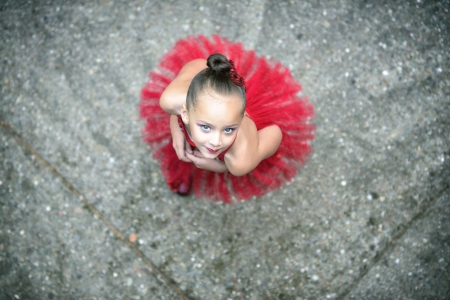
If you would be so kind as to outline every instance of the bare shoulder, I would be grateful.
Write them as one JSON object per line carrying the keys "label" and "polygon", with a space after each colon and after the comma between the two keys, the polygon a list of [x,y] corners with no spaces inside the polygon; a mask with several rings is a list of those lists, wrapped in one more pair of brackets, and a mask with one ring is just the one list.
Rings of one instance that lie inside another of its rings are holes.
{"label": "bare shoulder", "polygon": [[191,61],[184,65],[182,69],[180,71],[177,77],[182,80],[190,80],[197,74],[204,69],[207,68],[206,60],[204,59],[196,59]]}
{"label": "bare shoulder", "polygon": [[207,67],[206,60],[202,59],[197,59],[191,61],[184,65],[177,76],[166,88],[162,94],[160,98],[160,105],[163,110],[171,114],[180,114],[181,105],[185,103],[187,91],[192,80],[199,72]]}
{"label": "bare shoulder", "polygon": [[225,155],[225,162],[229,170],[232,174],[237,176],[244,175],[249,172],[253,169],[251,162],[252,162],[252,156],[256,155],[258,141],[257,138],[257,130],[255,125],[253,121],[247,117],[244,117],[240,127],[235,141],[233,145]]}
{"label": "bare shoulder", "polygon": [[229,152],[225,156],[225,162],[229,171],[236,176],[242,176],[253,170],[263,160],[274,154],[280,145],[282,137],[282,133],[280,129],[277,125],[273,125],[263,128],[258,131],[253,121],[247,117],[244,118],[239,129],[238,135],[235,142]]}

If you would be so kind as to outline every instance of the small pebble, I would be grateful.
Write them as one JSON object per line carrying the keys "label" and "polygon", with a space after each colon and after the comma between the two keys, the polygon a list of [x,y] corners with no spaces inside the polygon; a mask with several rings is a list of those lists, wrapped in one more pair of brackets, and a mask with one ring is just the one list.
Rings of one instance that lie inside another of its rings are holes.
{"label": "small pebble", "polygon": [[346,184],[346,181],[341,181],[341,185],[344,186],[346,186],[347,182]]}
{"label": "small pebble", "polygon": [[318,281],[319,279],[320,278],[316,275],[313,275],[312,278],[313,281]]}
{"label": "small pebble", "polygon": [[127,284],[127,286],[131,286],[133,282],[133,279],[131,278],[127,278],[126,286]]}
{"label": "small pebble", "polygon": [[389,72],[385,70],[381,73],[385,76],[389,75]]}
{"label": "small pebble", "polygon": [[133,233],[129,235],[129,240],[131,243],[135,243],[138,239],[138,238],[137,234],[136,234]]}

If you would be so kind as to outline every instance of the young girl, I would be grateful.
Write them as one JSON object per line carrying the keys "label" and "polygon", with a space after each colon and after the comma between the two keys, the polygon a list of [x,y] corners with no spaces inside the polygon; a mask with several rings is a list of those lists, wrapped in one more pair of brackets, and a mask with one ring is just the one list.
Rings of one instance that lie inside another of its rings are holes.
{"label": "young girl", "polygon": [[170,188],[182,195],[188,194],[192,187],[197,196],[231,203],[233,198],[244,200],[254,195],[258,196],[279,187],[285,182],[292,180],[297,170],[305,161],[310,152],[310,143],[313,138],[314,126],[307,122],[313,117],[313,109],[306,98],[296,97],[301,87],[292,77],[289,71],[279,63],[273,63],[257,57],[254,52],[244,50],[241,44],[230,42],[218,36],[213,36],[213,42],[201,36],[179,41],[165,56],[159,66],[159,71],[150,73],[150,80],[141,92],[141,117],[147,121],[143,132],[144,140],[150,144],[155,157],[161,164],[162,171]]}

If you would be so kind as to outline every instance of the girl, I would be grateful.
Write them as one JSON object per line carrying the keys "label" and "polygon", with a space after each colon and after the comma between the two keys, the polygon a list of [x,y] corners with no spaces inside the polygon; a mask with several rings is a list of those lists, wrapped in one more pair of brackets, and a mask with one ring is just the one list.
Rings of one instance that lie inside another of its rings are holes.
{"label": "girl", "polygon": [[[314,126],[307,123],[313,117],[313,109],[306,99],[295,96],[301,89],[288,70],[279,63],[271,65],[261,58],[257,58],[254,52],[244,50],[241,44],[232,43],[215,35],[212,41],[201,36],[179,41],[163,59],[158,72],[151,72],[150,81],[141,92],[141,117],[147,121],[143,131],[144,139],[154,151],[154,156],[161,164],[162,171],[170,188],[182,195],[188,194],[192,186],[197,195],[229,203],[234,196],[242,201],[254,195],[258,196],[277,188],[283,183],[292,180],[299,166],[304,163],[310,151],[310,142],[313,138]],[[221,54],[209,55],[215,52],[221,52],[229,56],[231,61]],[[156,107],[159,99],[160,108]]]}

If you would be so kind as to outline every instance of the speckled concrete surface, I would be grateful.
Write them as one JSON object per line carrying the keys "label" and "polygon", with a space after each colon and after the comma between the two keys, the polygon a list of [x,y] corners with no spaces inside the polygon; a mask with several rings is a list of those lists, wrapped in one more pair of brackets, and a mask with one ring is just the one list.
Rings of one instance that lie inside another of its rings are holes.
{"label": "speckled concrete surface", "polygon": [[[1,103],[0,120],[8,124],[36,153],[28,151],[3,124],[1,128],[0,177],[1,214],[0,245],[0,296],[6,299],[323,299],[361,298],[380,299],[448,298],[450,291],[448,228],[450,168],[450,98],[448,1],[381,1],[373,4],[365,1],[201,1],[102,1],[4,1],[0,3]],[[217,33],[288,65],[315,106],[317,129],[313,155],[291,184],[260,198],[229,206],[188,197],[183,199],[168,191],[158,167],[141,138],[138,111],[140,89],[164,52],[178,39],[188,35]],[[136,233],[138,249],[181,289],[181,293],[161,279],[123,240],[115,238],[113,232],[53,173],[35,158],[40,154],[125,236]]]}

